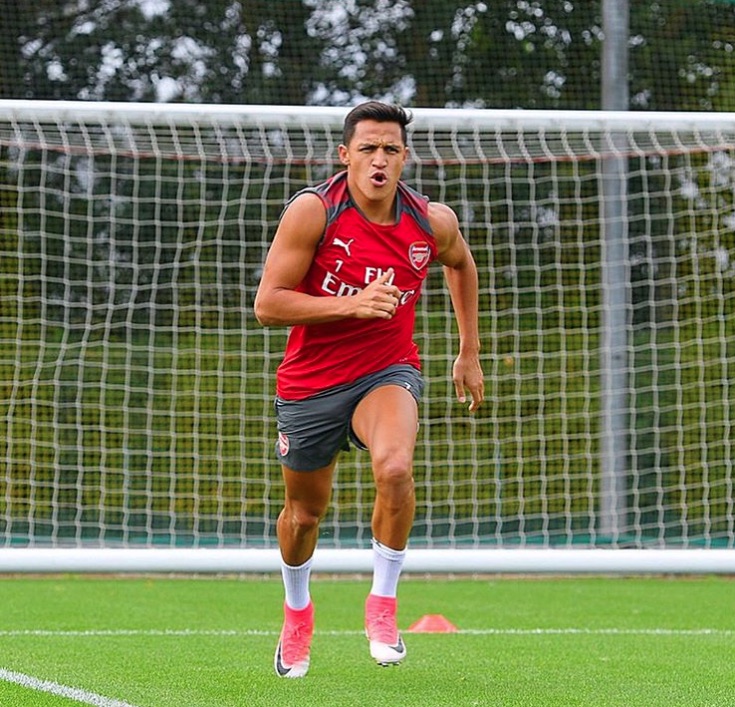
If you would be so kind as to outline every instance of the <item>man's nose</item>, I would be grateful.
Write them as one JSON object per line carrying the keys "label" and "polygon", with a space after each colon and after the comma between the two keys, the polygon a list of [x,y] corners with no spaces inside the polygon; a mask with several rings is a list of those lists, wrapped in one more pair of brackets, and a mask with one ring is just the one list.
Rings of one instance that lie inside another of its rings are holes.
{"label": "man's nose", "polygon": [[374,162],[377,164],[387,164],[387,152],[382,148],[380,148],[375,151],[374,156]]}

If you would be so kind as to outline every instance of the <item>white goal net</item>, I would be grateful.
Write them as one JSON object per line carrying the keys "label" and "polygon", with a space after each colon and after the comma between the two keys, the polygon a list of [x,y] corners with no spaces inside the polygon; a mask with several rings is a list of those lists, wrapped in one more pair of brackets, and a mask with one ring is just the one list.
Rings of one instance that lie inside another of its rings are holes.
{"label": "white goal net", "polygon": [[[440,267],[429,277],[416,320],[427,381],[415,466],[418,506],[411,547],[428,550],[553,549],[734,549],[735,375],[735,115],[415,109],[407,181],[420,191],[455,208],[479,267],[487,402],[475,417],[455,402],[450,374],[457,341]],[[344,109],[0,101],[0,524],[3,548],[80,548],[273,550],[283,488],[274,454],[274,375],[287,331],[259,327],[251,311],[260,270],[284,202],[298,190],[335,172]],[[361,550],[369,545],[373,492],[368,456],[355,450],[340,457],[331,510],[323,523],[320,548]]]}

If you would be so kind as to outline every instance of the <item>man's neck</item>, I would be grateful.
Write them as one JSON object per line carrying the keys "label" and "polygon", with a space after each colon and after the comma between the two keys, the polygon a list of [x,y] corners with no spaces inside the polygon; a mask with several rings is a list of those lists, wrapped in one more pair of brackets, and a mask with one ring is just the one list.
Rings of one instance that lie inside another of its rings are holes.
{"label": "man's neck", "polygon": [[392,200],[369,200],[359,193],[359,191],[350,189],[348,184],[348,188],[351,197],[360,212],[367,220],[378,225],[391,225],[397,223],[397,191],[394,195]]}

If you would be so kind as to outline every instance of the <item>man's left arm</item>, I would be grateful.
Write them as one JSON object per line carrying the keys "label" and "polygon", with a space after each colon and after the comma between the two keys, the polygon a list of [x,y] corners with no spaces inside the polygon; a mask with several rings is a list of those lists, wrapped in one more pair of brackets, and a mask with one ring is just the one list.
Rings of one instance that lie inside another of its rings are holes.
{"label": "man's left arm", "polygon": [[468,245],[461,233],[456,215],[450,208],[442,204],[431,203],[429,214],[438,248],[438,259],[442,264],[457,323],[459,336],[459,351],[453,365],[453,380],[458,399],[463,404],[466,400],[466,391],[470,393],[472,400],[469,407],[470,412],[476,411],[484,400],[484,380],[480,359],[478,276],[475,262]]}

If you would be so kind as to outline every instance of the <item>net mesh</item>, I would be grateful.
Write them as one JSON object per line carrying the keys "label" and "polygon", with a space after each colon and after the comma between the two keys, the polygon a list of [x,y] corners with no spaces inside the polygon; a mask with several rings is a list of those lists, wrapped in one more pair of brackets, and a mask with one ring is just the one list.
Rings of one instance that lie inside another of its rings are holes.
{"label": "net mesh", "polygon": [[[416,333],[427,380],[415,465],[418,504],[412,544],[429,547],[530,546],[733,546],[733,418],[735,238],[735,127],[673,114],[629,117],[622,139],[605,114],[589,114],[583,122],[562,112],[537,115],[417,110],[406,180],[430,197],[454,207],[478,264],[487,403],[473,418],[456,403],[450,376],[457,338],[440,267],[430,273],[418,312]],[[252,301],[267,248],[286,199],[337,170],[341,120],[332,110],[256,117],[245,108],[223,118],[203,107],[194,115],[139,106],[120,111],[38,107],[5,103],[0,111],[0,386],[0,522],[3,545],[275,547],[275,521],[284,496],[274,451],[273,375],[285,343],[286,330],[261,328],[253,318]],[[605,289],[604,165],[611,159],[624,160],[626,172],[625,257],[616,267],[625,273],[624,415],[626,458],[614,535],[605,522],[603,443],[606,435],[601,364],[609,313]],[[354,450],[342,456],[320,542],[327,547],[368,547],[373,490],[368,456]]]}

